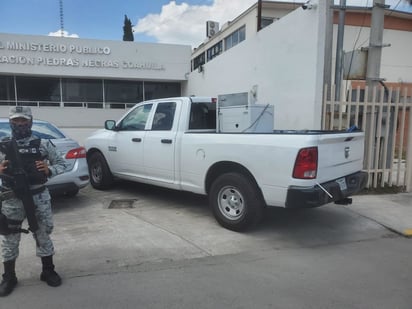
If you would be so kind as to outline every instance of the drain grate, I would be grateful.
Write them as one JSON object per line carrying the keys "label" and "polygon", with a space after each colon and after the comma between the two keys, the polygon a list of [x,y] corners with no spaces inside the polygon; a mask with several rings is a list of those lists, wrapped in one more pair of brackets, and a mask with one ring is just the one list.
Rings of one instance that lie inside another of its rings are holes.
{"label": "drain grate", "polygon": [[130,208],[134,208],[134,202],[138,201],[136,200],[138,199],[119,199],[115,200],[112,200],[110,203],[108,208],[111,209],[121,209]]}

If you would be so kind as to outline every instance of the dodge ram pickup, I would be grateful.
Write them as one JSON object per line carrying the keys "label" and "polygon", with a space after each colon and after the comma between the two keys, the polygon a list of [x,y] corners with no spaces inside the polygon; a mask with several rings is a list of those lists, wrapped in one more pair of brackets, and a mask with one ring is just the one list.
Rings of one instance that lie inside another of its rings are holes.
{"label": "dodge ram pickup", "polygon": [[91,183],[94,188],[101,190],[109,189],[116,178],[207,195],[213,213],[216,219],[223,227],[237,231],[246,229],[257,223],[262,217],[265,207],[303,208],[320,206],[328,203],[347,204],[351,202],[350,196],[356,194],[366,186],[367,174],[362,172],[364,149],[364,133],[358,130],[347,131],[297,130],[272,130],[266,133],[246,132],[222,132],[218,130],[217,120],[218,116],[216,100],[212,98],[200,97],[179,97],[147,101],[136,104],[118,121],[106,120],[105,128],[97,131],[87,138],[85,143]]}

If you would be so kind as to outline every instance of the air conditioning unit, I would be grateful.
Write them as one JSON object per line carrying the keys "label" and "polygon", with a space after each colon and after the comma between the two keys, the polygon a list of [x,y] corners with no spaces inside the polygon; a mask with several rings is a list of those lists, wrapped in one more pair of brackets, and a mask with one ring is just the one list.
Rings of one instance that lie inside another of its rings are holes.
{"label": "air conditioning unit", "polygon": [[214,21],[207,21],[206,26],[206,36],[209,38],[215,35],[219,30],[219,23]]}
{"label": "air conditioning unit", "polygon": [[274,105],[255,104],[254,105],[232,106],[219,107],[217,114],[218,118],[218,132],[226,133],[235,132],[244,132],[267,133],[273,132],[274,126]]}

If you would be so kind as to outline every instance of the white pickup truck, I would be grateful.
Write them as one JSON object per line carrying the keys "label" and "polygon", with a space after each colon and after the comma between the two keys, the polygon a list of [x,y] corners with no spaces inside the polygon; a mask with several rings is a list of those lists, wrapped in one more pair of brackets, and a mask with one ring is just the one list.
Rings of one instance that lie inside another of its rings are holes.
{"label": "white pickup truck", "polygon": [[216,128],[216,99],[197,97],[180,97],[148,101],[137,104],[126,113],[119,121],[107,120],[104,129],[99,130],[87,138],[85,143],[91,183],[94,188],[101,190],[110,189],[115,178],[123,179],[207,195],[215,218],[223,226],[229,229],[238,231],[246,229],[259,221],[265,207],[274,206],[290,208],[317,207],[331,202],[346,204],[351,202],[350,196],[364,189],[367,179],[366,173],[362,172],[364,145],[364,132],[305,130],[275,130],[269,133],[221,133]]}

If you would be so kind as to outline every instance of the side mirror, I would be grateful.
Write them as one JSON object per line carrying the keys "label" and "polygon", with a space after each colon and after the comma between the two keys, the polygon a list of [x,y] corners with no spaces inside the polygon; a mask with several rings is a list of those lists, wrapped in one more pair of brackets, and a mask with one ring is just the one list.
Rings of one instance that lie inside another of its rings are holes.
{"label": "side mirror", "polygon": [[115,130],[116,126],[116,122],[113,120],[106,120],[104,124],[105,129],[110,130]]}

